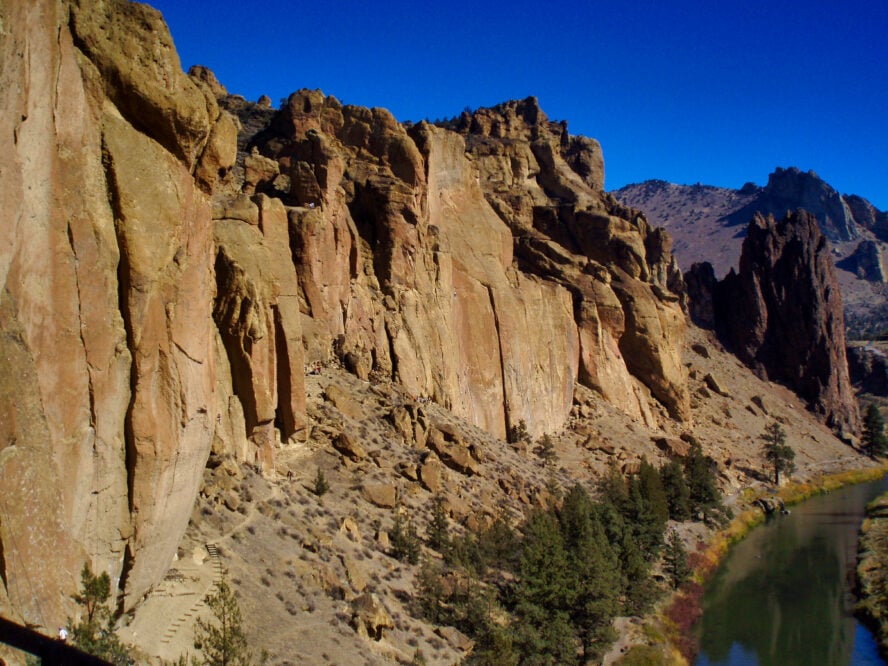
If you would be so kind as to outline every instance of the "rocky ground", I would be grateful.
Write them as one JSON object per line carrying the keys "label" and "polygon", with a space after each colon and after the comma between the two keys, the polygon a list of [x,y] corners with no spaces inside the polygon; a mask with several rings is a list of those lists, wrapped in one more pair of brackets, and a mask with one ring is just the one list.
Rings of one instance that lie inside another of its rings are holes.
{"label": "rocky ground", "polygon": [[[588,391],[578,390],[568,428],[553,434],[558,458],[554,468],[547,468],[536,451],[518,448],[466,424],[435,403],[419,403],[393,384],[364,382],[334,366],[306,376],[311,433],[307,441],[278,450],[275,473],[263,475],[227,459],[205,473],[203,489],[172,570],[138,607],[120,634],[156,663],[193,649],[193,620],[208,613],[201,599],[222,574],[236,588],[253,649],[267,649],[274,664],[365,664],[410,663],[418,649],[430,664],[456,664],[472,646],[466,637],[451,628],[432,626],[422,620],[413,599],[415,568],[389,556],[388,533],[396,511],[402,511],[424,534],[434,493],[445,496],[454,533],[506,511],[516,522],[530,507],[548,502],[551,479],[564,488],[576,482],[590,483],[615,461],[629,472],[643,456],[657,465],[683,446],[691,433],[719,463],[719,477],[725,491],[736,496],[745,488],[767,483],[758,438],[769,421],[780,421],[797,453],[797,481],[830,471],[863,466],[868,462],[809,416],[796,396],[780,386],[758,380],[704,331],[692,329],[685,355],[691,379],[693,423],[678,424],[657,412],[659,427],[642,427]],[[635,635],[635,623],[621,620],[621,640],[607,662],[612,663]],[[319,469],[329,483],[330,491],[319,498],[313,491]],[[700,532],[687,531],[689,542],[698,539]]]}

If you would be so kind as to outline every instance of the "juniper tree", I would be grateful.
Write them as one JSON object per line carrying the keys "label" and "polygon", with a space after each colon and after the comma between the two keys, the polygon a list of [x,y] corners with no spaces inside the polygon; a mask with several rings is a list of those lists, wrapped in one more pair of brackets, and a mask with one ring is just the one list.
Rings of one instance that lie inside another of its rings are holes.
{"label": "juniper tree", "polygon": [[558,522],[551,512],[535,511],[525,522],[522,529],[524,536],[522,543],[517,583],[514,592],[515,604],[514,645],[527,663],[544,663],[566,664],[575,662],[575,637],[569,615],[573,593],[569,571],[569,564]]}
{"label": "juniper tree", "polygon": [[112,594],[109,573],[94,574],[89,564],[85,563],[81,571],[81,590],[71,598],[84,610],[81,620],[74,625],[69,617],[68,624],[72,626],[71,637],[73,644],[85,651],[116,665],[123,665],[132,663],[127,650],[114,633],[112,610],[106,605]]}
{"label": "juniper tree", "polygon": [[690,498],[692,506],[701,510],[711,507],[715,507],[721,505],[721,495],[717,487],[713,467],[714,463],[710,457],[705,455],[699,443],[694,442],[691,446],[689,452],[684,461],[684,472],[686,481],[689,488]]}
{"label": "juniper tree", "polygon": [[562,533],[569,564],[569,574],[574,592],[570,611],[571,619],[582,644],[585,661],[599,658],[604,649],[613,639],[612,621],[617,612],[617,597],[620,592],[619,563],[596,513],[594,504],[586,491],[579,485],[575,485],[566,496],[559,515]]}
{"label": "juniper tree", "polygon": [[392,554],[396,559],[407,562],[410,564],[418,564],[421,548],[420,540],[415,527],[412,521],[406,520],[402,517],[400,511],[396,510],[392,530],[389,536],[392,550]]}
{"label": "juniper tree", "polygon": [[319,497],[323,496],[330,489],[329,482],[327,481],[322,469],[319,466],[313,484],[312,492]]}

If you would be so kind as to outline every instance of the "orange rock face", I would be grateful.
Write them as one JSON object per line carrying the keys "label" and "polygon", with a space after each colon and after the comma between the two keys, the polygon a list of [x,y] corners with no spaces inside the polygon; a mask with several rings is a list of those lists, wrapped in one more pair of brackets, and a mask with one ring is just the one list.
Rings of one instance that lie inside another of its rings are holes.
{"label": "orange rock face", "polygon": [[[184,75],[162,17],[149,7],[121,0],[33,1],[4,8],[4,26],[13,26],[0,43],[0,149],[6,157],[0,179],[0,495],[1,611],[46,628],[63,621],[83,562],[110,573],[124,607],[130,607],[167,571],[186,525],[210,450],[273,469],[277,446],[305,435],[305,363],[338,361],[361,379],[389,379],[501,438],[522,421],[534,437],[564,426],[578,381],[637,418],[654,424],[651,396],[679,420],[688,416],[687,386],[679,352],[683,341],[682,288],[665,235],[603,193],[603,161],[596,141],[568,135],[566,124],[549,122],[533,98],[464,115],[446,126],[402,126],[385,110],[345,106],[318,91],[294,93],[280,112],[232,100],[207,69]],[[471,469],[471,451],[449,442],[438,454],[450,466]],[[428,436],[427,424],[405,420],[419,442]]]}

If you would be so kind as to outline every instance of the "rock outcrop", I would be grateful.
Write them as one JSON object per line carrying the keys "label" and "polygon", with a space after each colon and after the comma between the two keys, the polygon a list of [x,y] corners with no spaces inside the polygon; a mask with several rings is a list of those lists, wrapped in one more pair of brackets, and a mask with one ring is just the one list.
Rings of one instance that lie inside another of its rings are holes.
{"label": "rock outcrop", "polygon": [[214,293],[212,224],[208,199],[192,177],[220,115],[217,104],[183,73],[162,17],[148,6],[116,1],[63,3],[40,1],[3,6],[5,32],[0,60],[1,145],[6,158],[0,183],[0,284],[0,356],[5,367],[0,375],[0,477],[4,493],[0,530],[4,584],[0,605],[26,621],[47,627],[63,619],[83,561],[110,573],[128,607],[166,571],[188,519],[213,436],[212,402],[215,367],[211,311]]}
{"label": "rock outcrop", "polygon": [[[761,376],[787,384],[808,402],[809,407],[836,430],[854,433],[859,429],[860,417],[849,379],[841,298],[826,238],[820,233],[816,218],[799,210],[776,223],[772,217],[755,216],[748,226],[738,272],[731,271],[720,283],[712,284],[710,267],[697,266],[688,278],[690,300],[713,304],[715,327],[723,341],[747,364]],[[705,316],[698,315],[698,323],[705,324]],[[690,310],[696,312],[706,309],[701,307]]]}
{"label": "rock outcrop", "polygon": [[[339,363],[363,380],[396,382],[406,394],[427,398],[500,439],[522,421],[533,437],[563,428],[579,381],[637,420],[689,417],[686,371],[682,363],[684,287],[666,234],[603,192],[603,159],[596,141],[568,135],[566,123],[549,122],[534,98],[468,114],[444,126],[399,124],[386,110],[345,106],[317,91],[299,91],[278,111],[229,95],[208,69],[199,66],[184,75],[163,18],[153,8],[123,0],[37,0],[4,6],[0,62],[0,202],[0,509],[0,611],[48,629],[65,619],[83,561],[111,575],[121,608],[131,608],[166,572],[189,517],[209,453],[237,457],[271,473],[280,444],[306,437],[304,363]],[[447,473],[476,474],[482,455],[418,419],[411,425],[430,441]],[[421,476],[428,485],[445,472],[427,460]],[[359,442],[350,442],[352,455],[363,457]]]}
{"label": "rock outcrop", "polygon": [[837,266],[852,273],[860,279],[878,283],[886,283],[886,269],[884,253],[880,243],[873,240],[861,240],[852,254],[837,264]]}
{"label": "rock outcrop", "polygon": [[888,356],[883,349],[868,345],[862,346],[855,345],[847,347],[847,356],[851,381],[855,387],[864,392],[882,396],[888,396]]}
{"label": "rock outcrop", "polygon": [[423,123],[405,129],[384,110],[345,106],[317,91],[297,92],[252,143],[247,172],[266,175],[247,176],[247,186],[278,198],[289,207],[293,251],[301,287],[307,355],[312,362],[336,356],[360,376],[389,376],[417,396],[427,396],[499,437],[523,420],[533,436],[561,427],[570,408],[575,380],[579,379],[631,414],[653,423],[647,396],[652,393],[678,419],[688,415],[688,399],[678,342],[683,338],[682,283],[671,254],[670,238],[602,192],[603,166],[597,142],[567,135],[566,124],[549,122],[534,98],[479,110],[438,127]]}

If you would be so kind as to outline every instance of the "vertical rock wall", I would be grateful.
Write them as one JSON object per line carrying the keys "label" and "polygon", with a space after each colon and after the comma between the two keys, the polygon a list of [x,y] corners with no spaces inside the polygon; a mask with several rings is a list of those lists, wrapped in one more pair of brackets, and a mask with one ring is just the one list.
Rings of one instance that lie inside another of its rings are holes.
{"label": "vertical rock wall", "polygon": [[145,5],[119,0],[37,0],[2,4],[0,53],[0,258],[0,611],[49,629],[65,618],[83,561],[112,576],[123,607],[131,607],[167,571],[191,510],[208,454],[231,454],[273,470],[276,446],[305,434],[304,362],[337,360],[362,379],[391,379],[414,394],[427,396],[500,438],[522,420],[534,436],[563,427],[579,380],[630,414],[654,424],[651,395],[679,419],[688,416],[687,390],[680,360],[684,323],[668,238],[603,193],[603,161],[596,141],[567,135],[566,123],[549,123],[534,99],[469,114],[450,127],[402,126],[386,110],[344,106],[317,91],[295,93],[254,139],[248,153],[238,155],[238,121],[219,106],[226,93],[206,69],[185,76],[161,15]]}
{"label": "vertical rock wall", "polygon": [[4,3],[0,98],[4,162],[0,188],[0,356],[5,367],[0,375],[0,541],[4,606],[25,621],[48,628],[63,620],[83,562],[110,574],[128,607],[167,570],[189,515],[213,436],[211,408],[216,377],[211,313],[214,294],[212,228],[209,201],[192,176],[220,114],[217,106],[182,71],[161,15],[146,6],[121,1],[65,2]]}

